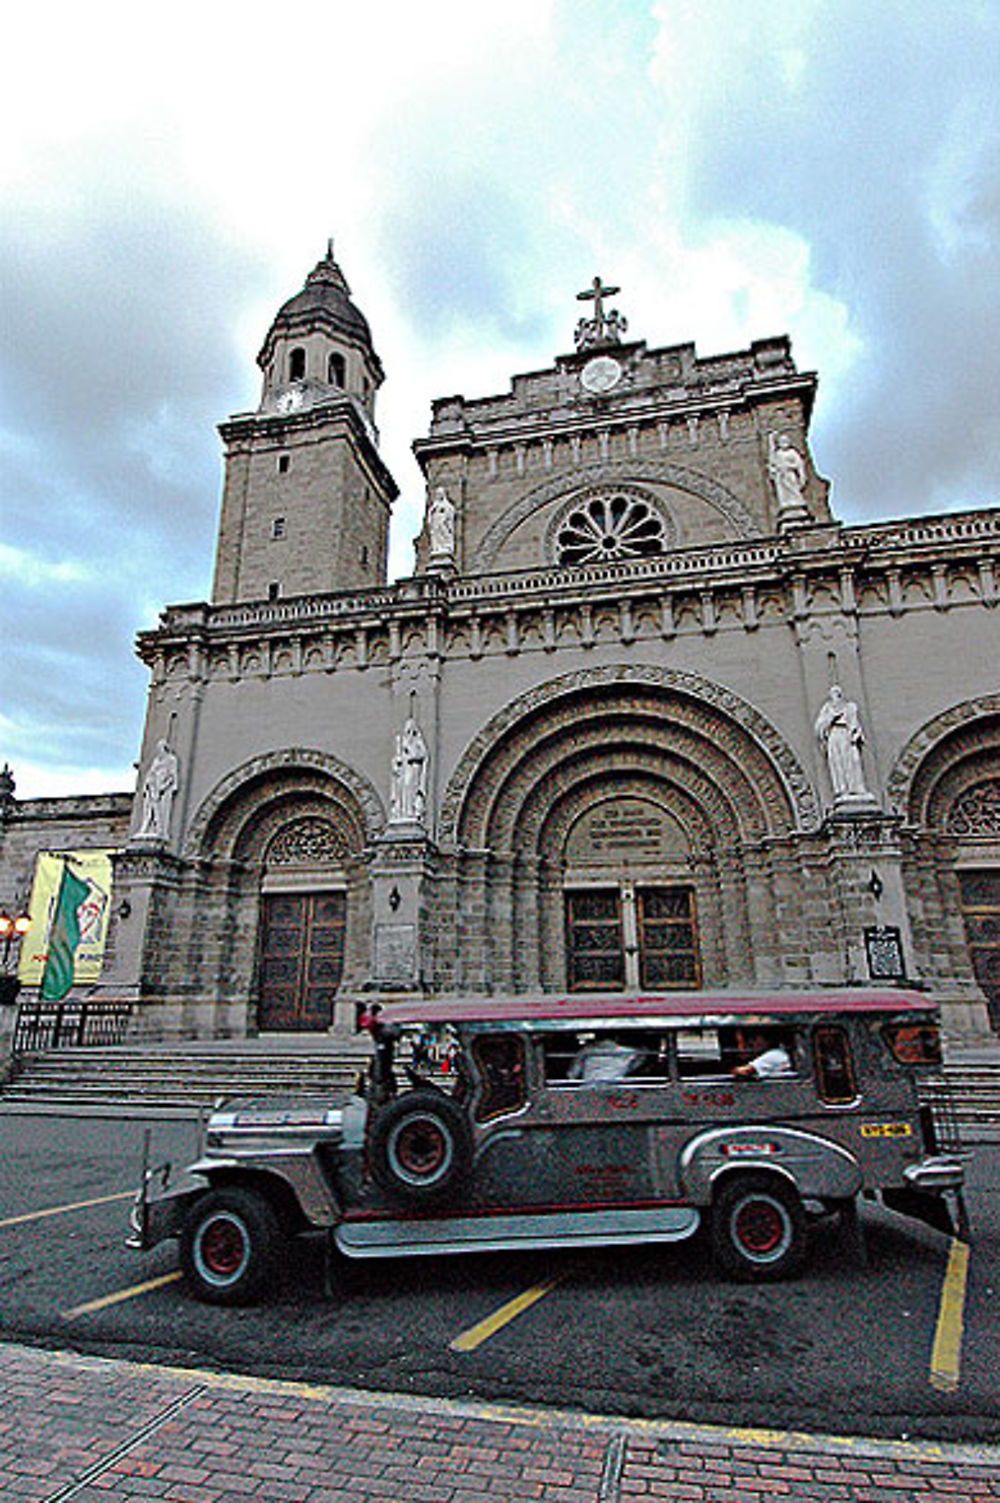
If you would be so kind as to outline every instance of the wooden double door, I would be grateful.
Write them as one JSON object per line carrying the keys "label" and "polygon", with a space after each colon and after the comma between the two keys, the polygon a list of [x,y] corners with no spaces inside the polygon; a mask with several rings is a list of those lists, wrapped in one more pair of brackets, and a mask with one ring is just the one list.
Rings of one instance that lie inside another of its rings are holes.
{"label": "wooden double door", "polygon": [[341,891],[264,894],[263,903],[258,996],[258,1026],[261,1031],[324,1031],[333,1023],[335,997],[343,974],[346,908],[346,894]]}
{"label": "wooden double door", "polygon": [[702,985],[693,890],[690,886],[656,886],[622,882],[614,886],[582,888],[566,892],[566,941],[568,984],[571,990],[694,989]]}

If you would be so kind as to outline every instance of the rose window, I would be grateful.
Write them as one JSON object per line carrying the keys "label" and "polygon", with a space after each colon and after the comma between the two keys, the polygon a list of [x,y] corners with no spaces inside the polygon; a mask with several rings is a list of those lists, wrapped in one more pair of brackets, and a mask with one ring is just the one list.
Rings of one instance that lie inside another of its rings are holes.
{"label": "rose window", "polygon": [[562,566],[577,566],[659,555],[665,551],[666,529],[664,518],[654,506],[640,495],[621,490],[594,493],[568,511],[559,524],[556,535],[557,562]]}

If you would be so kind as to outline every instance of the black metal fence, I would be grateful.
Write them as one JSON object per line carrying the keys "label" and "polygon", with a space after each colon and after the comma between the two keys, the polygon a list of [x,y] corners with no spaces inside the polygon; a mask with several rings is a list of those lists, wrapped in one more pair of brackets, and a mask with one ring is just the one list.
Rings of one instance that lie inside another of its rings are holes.
{"label": "black metal fence", "polygon": [[78,1001],[63,1003],[22,1003],[19,1008],[14,1032],[13,1053],[19,1055],[67,1047],[114,1045],[123,1041],[132,1009],[128,1003]]}

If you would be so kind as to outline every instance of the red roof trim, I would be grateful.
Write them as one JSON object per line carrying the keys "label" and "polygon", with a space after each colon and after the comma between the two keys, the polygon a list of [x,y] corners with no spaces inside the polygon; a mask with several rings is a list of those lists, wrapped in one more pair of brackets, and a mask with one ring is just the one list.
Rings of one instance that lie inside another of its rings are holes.
{"label": "red roof trim", "polygon": [[386,1001],[383,1020],[408,1024],[440,1024],[448,1022],[517,1022],[622,1020],[627,1018],[750,1017],[853,1013],[858,1014],[912,1011],[935,1015],[938,1006],[927,996],[908,989],[882,988],[844,988],[819,991],[731,992],[695,992],[633,995],[579,994],[497,998],[471,997],[394,1004]]}

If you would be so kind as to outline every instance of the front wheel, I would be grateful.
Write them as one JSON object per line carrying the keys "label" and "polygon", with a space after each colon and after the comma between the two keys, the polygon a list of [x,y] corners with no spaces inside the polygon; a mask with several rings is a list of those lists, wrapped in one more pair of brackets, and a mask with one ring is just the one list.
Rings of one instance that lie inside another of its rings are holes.
{"label": "front wheel", "polygon": [[220,1305],[240,1305],[250,1303],[260,1295],[274,1276],[281,1233],[273,1207],[259,1193],[234,1186],[211,1191],[194,1203],[180,1237],[180,1260],[187,1286],[199,1301]]}
{"label": "front wheel", "polygon": [[713,1251],[722,1268],[732,1276],[743,1281],[767,1281],[787,1277],[799,1267],[806,1252],[806,1220],[800,1199],[793,1188],[768,1175],[742,1174],[726,1181],[718,1191],[712,1207],[711,1228]]}

